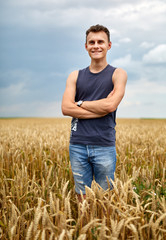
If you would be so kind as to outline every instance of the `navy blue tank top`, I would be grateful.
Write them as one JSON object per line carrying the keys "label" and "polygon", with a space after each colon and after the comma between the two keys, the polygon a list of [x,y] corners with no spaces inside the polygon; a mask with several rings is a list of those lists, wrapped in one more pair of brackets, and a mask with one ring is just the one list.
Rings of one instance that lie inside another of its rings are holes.
{"label": "navy blue tank top", "polygon": [[[73,118],[71,124],[71,130],[70,143],[73,144],[97,145],[106,146],[115,146],[115,139],[116,111],[114,111],[105,116],[100,118],[90,119],[81,119]],[[108,65],[102,71],[98,73],[94,73],[90,72],[89,67],[79,71],[78,77],[76,85],[76,92],[75,101],[77,102],[80,100],[86,101],[90,101],[102,99],[107,97],[109,93],[113,90],[113,86],[112,77],[113,73],[116,68]]]}

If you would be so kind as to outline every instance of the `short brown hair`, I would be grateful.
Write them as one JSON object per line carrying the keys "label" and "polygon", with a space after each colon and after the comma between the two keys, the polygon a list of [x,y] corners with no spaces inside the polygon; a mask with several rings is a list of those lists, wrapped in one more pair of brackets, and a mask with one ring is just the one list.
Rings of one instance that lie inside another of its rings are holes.
{"label": "short brown hair", "polygon": [[110,41],[110,33],[108,29],[102,25],[96,24],[98,25],[94,25],[89,28],[86,32],[86,43],[87,41],[87,37],[90,32],[98,32],[102,31],[106,33],[108,38],[109,43]]}

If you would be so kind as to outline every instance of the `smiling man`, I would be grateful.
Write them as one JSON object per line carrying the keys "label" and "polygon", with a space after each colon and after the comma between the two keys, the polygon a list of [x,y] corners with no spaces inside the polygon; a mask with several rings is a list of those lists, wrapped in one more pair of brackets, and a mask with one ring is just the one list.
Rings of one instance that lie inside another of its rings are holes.
{"label": "smiling man", "polygon": [[105,190],[108,188],[107,178],[114,180],[114,176],[116,164],[115,132],[116,118],[116,110],[124,95],[127,78],[127,73],[122,69],[113,67],[107,63],[107,53],[111,48],[110,34],[108,29],[101,25],[96,25],[89,28],[86,33],[86,40],[85,47],[90,57],[91,61],[90,66],[81,70],[72,72],[67,79],[66,88],[63,96],[62,105],[62,111],[64,115],[72,116],[70,144],[69,151],[71,165],[75,183],[75,188],[80,200],[80,189],[86,198],[85,186],[91,187],[91,184],[94,176],[96,182]]}

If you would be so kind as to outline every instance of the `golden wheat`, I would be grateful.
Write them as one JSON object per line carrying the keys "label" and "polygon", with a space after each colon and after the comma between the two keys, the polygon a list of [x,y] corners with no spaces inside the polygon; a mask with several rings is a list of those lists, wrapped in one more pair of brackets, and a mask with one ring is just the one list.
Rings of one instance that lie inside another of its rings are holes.
{"label": "golden wheat", "polygon": [[[8,239],[15,240],[29,239],[34,240],[77,240],[90,240],[95,239],[99,240],[112,239],[136,239],[147,240],[154,239],[158,240],[162,239],[166,239],[166,126],[166,120],[122,119],[118,119],[117,124],[117,139],[116,143],[117,151],[117,162],[115,179],[112,183],[114,189],[105,191],[93,180],[91,188],[86,187],[86,200],[82,197],[82,202],[79,202],[75,193],[74,183],[69,158],[69,154],[68,150],[70,134],[70,119],[66,118],[62,119],[0,119],[0,238],[6,240]],[[109,185],[109,179],[107,179]]]}

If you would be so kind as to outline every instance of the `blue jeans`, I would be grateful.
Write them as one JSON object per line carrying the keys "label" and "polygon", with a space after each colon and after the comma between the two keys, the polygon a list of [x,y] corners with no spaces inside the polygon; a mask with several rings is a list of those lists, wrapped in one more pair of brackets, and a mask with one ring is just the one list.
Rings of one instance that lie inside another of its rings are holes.
{"label": "blue jeans", "polygon": [[75,189],[78,194],[80,194],[80,189],[84,195],[85,193],[85,185],[91,188],[91,184],[94,176],[95,180],[104,190],[108,189],[108,185],[106,175],[110,181],[110,177],[113,181],[114,179],[114,175],[116,164],[116,150],[114,146],[110,146],[106,147],[102,146],[92,145],[70,144],[69,149],[70,159],[75,185]]}

